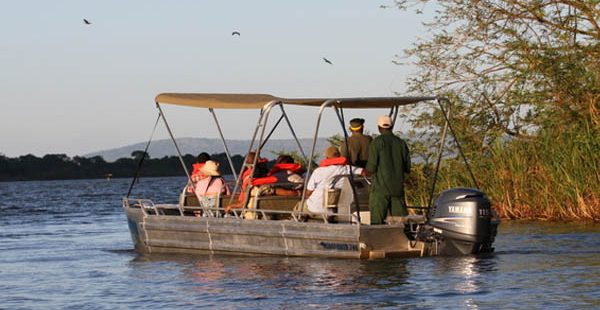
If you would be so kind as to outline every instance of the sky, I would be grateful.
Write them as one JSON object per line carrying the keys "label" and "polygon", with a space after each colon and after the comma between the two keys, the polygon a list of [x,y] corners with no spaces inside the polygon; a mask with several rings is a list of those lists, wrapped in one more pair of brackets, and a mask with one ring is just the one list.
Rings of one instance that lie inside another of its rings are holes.
{"label": "sky", "polygon": [[[389,5],[391,1],[330,0],[326,1],[115,1],[111,0],[93,1],[3,1],[0,16],[0,88],[2,92],[0,103],[0,153],[12,157],[28,154],[40,156],[59,153],[73,156],[148,141],[158,113],[153,98],[161,92],[234,93],[264,93],[282,97],[342,97],[389,96],[406,91],[404,82],[414,69],[393,64],[393,59],[426,33],[422,25],[425,16],[379,6]],[[163,109],[176,137],[219,137],[209,111],[169,105]],[[258,115],[256,111],[217,111],[226,139],[250,139]],[[317,109],[288,109],[298,137],[313,137]],[[367,131],[376,132],[376,117],[388,111],[348,111],[345,118],[364,117]],[[324,119],[320,136],[329,136],[342,131],[330,112]],[[167,138],[168,134],[164,127],[159,127],[154,139]],[[289,131],[279,132],[273,138],[289,138]],[[231,36],[232,31],[239,31],[241,36]],[[324,63],[323,57],[328,58],[333,64]],[[83,24],[84,17],[91,25]]]}

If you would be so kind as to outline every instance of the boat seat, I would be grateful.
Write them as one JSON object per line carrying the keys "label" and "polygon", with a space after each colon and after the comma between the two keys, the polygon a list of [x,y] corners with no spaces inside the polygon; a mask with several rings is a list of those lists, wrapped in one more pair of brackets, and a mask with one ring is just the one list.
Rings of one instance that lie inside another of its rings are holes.
{"label": "boat seat", "polygon": [[[336,216],[335,220],[340,223],[353,221],[352,213],[356,213],[357,204],[362,215],[363,212],[369,212],[369,208],[368,204],[369,198],[369,185],[363,177],[354,177],[351,185],[350,177],[346,176],[341,179],[341,185],[336,204],[338,216]],[[354,193],[352,187],[352,183],[356,192],[356,199],[359,201],[355,201]]]}
{"label": "boat seat", "polygon": [[293,211],[295,205],[301,200],[301,196],[258,196],[257,199],[257,209],[269,210],[280,211]]}
{"label": "boat seat", "polygon": [[[198,199],[195,195],[190,193],[185,192],[181,194],[180,203],[181,204],[185,215],[196,215],[195,211],[197,212],[204,209]],[[231,199],[232,195],[224,195],[220,197],[218,203],[215,207],[224,208],[228,204]],[[236,203],[238,195],[234,195],[233,203]]]}
{"label": "boat seat", "polygon": [[190,193],[186,193],[183,200],[183,206],[189,206],[193,207],[196,206],[200,206],[200,203],[195,194]]}
{"label": "boat seat", "polygon": [[290,214],[287,214],[275,212],[272,213],[266,212],[269,217],[274,220],[281,219],[291,219],[291,213],[296,205],[301,199],[301,196],[279,196],[273,195],[271,196],[262,196],[256,197],[256,202],[257,210],[280,211],[286,212],[290,212]]}

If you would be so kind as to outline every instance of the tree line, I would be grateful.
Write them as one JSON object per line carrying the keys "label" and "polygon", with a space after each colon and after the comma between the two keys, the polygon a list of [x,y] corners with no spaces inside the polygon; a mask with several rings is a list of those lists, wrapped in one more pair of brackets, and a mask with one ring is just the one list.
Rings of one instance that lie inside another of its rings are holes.
{"label": "tree line", "polygon": [[[50,154],[39,157],[30,154],[14,158],[10,158],[0,154],[0,181],[50,180],[71,179],[110,178],[132,177],[140,166],[139,175],[143,177],[186,176],[178,156],[166,156],[162,158],[152,158],[142,151],[134,151],[131,158],[121,158],[113,162],[107,162],[100,156],[88,157],[76,156],[72,158],[64,154]],[[211,155],[212,159],[221,163],[220,169],[223,174],[232,174],[225,152]],[[191,165],[197,160],[194,155],[187,154],[182,158],[191,174]],[[240,169],[244,159],[242,155],[236,155],[231,157],[236,170]]]}

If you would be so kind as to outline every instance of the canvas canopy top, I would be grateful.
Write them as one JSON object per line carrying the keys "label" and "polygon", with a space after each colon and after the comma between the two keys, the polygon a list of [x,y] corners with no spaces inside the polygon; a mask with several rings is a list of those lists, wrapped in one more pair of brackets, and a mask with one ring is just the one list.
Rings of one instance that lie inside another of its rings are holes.
{"label": "canvas canopy top", "polygon": [[318,107],[328,100],[335,100],[334,106],[345,108],[388,108],[401,105],[406,105],[418,102],[439,99],[436,97],[368,97],[346,98],[282,98],[266,94],[227,94],[205,93],[163,93],[156,96],[155,101],[159,103],[188,106],[202,108],[225,109],[260,109],[270,102],[274,101],[292,105]]}

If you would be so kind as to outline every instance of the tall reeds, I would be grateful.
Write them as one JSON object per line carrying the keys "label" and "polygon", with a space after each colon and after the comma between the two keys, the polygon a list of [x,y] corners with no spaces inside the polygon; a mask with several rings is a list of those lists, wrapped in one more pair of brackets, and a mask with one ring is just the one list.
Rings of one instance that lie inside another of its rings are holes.
{"label": "tall reeds", "polygon": [[[579,221],[600,221],[600,128],[587,124],[576,129],[564,131],[557,130],[541,131],[535,139],[527,140],[496,140],[485,153],[470,152],[470,162],[480,187],[490,198],[500,217],[512,219],[566,220]],[[427,205],[434,165],[430,162],[417,160],[407,186],[407,199],[411,205]],[[436,188],[436,194],[445,189],[461,186],[473,187],[468,172],[461,160],[454,155],[444,158]]]}

